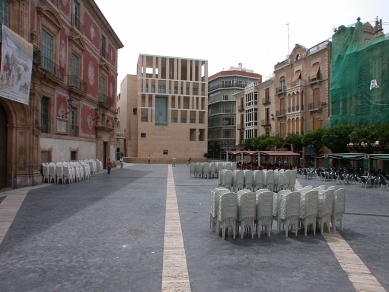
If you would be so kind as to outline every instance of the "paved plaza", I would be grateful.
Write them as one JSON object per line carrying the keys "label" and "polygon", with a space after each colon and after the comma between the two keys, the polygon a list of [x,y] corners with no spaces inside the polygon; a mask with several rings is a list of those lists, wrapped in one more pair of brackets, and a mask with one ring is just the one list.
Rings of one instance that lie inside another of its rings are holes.
{"label": "paved plaza", "polygon": [[[389,291],[388,263],[389,253],[389,192],[378,188],[362,188],[356,185],[338,185],[347,189],[344,231],[322,234],[309,232],[307,237],[301,229],[297,237],[291,232],[288,238],[273,229],[270,239],[263,232],[260,238],[233,239],[230,233],[224,240],[209,229],[209,206],[210,190],[217,187],[217,179],[190,178],[187,164],[167,165],[139,164],[127,164],[124,169],[114,169],[109,176],[106,172],[91,176],[90,180],[78,183],[45,185],[0,193],[0,291],[194,291],[198,292],[213,291]],[[336,182],[324,182],[318,179],[297,179],[301,186],[336,185]]]}

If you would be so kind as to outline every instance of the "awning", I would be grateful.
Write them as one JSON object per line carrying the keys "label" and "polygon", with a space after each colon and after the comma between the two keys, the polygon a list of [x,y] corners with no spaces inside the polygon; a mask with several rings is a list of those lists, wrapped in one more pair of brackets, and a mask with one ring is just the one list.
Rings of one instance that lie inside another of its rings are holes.
{"label": "awning", "polygon": [[243,151],[243,154],[246,155],[257,155],[258,153],[258,151]]}
{"label": "awning", "polygon": [[317,78],[320,67],[320,64],[319,63],[315,63],[312,68],[310,77],[308,78],[312,79],[316,79]]}
{"label": "awning", "polygon": [[364,159],[365,155],[364,153],[338,153],[334,154],[330,154],[329,153],[328,158],[339,159],[356,160],[360,160]]}
{"label": "awning", "polygon": [[371,160],[372,159],[379,160],[389,160],[389,154],[378,154],[376,155],[370,155]]}
{"label": "awning", "polygon": [[260,155],[269,156],[277,157],[278,156],[300,156],[300,154],[292,151],[260,151]]}
{"label": "awning", "polygon": [[241,151],[228,151],[228,154],[233,155],[240,155]]}
{"label": "awning", "polygon": [[301,71],[300,70],[296,72],[295,73],[293,77],[292,82],[293,82],[297,81],[300,77],[301,75]]}

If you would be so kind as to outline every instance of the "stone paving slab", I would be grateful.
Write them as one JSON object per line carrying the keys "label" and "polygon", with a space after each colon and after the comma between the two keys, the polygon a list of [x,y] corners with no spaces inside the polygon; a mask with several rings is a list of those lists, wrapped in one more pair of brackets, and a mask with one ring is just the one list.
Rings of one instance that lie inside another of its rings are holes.
{"label": "stone paving slab", "polygon": [[[122,169],[114,169],[110,175],[104,173],[92,176],[89,181],[68,185],[52,185],[29,191],[13,220],[3,220],[11,225],[0,245],[0,291],[162,291],[162,281],[170,282],[171,288],[165,291],[357,291],[351,281],[358,283],[361,290],[375,291],[377,282],[389,292],[388,266],[389,240],[388,215],[389,191],[347,185],[346,214],[344,218],[344,231],[337,230],[349,246],[343,249],[354,253],[359,257],[361,264],[350,264],[337,258],[320,232],[315,235],[311,232],[305,237],[300,229],[298,236],[290,234],[288,238],[273,231],[270,237],[235,239],[229,234],[224,240],[209,229],[209,206],[210,190],[217,186],[217,179],[190,178],[188,165],[180,164],[173,168],[174,181],[168,179],[168,165],[143,165],[139,164]],[[298,179],[302,185],[334,185],[334,182]],[[176,238],[177,232],[164,234],[166,222],[171,229],[181,227],[182,239]],[[164,257],[172,269],[164,281],[162,275]],[[167,200],[167,192],[174,190],[176,194],[176,207],[173,200]],[[181,271],[184,252],[186,256],[187,273]],[[349,276],[342,267],[341,263],[356,274]],[[181,285],[189,280],[191,286],[183,289]],[[176,215],[170,215],[170,211],[179,213],[179,222]],[[171,246],[164,252],[164,242]],[[8,228],[0,225],[0,233]],[[3,201],[0,205],[0,223],[2,211]],[[345,261],[354,257],[345,255]],[[172,182],[176,187],[167,186]],[[368,271],[377,281],[371,278]]]}

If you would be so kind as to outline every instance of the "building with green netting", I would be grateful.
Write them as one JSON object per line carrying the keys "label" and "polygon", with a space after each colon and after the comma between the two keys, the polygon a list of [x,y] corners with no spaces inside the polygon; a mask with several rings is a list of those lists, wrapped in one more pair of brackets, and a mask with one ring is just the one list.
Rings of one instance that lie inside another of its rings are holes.
{"label": "building with green netting", "polygon": [[382,21],[376,21],[374,27],[369,22],[363,24],[358,18],[358,22],[349,26],[340,26],[332,37],[332,63],[330,95],[331,111],[329,125],[331,127],[340,124],[349,124],[359,127],[376,123],[389,123],[389,35],[385,35],[382,30]]}

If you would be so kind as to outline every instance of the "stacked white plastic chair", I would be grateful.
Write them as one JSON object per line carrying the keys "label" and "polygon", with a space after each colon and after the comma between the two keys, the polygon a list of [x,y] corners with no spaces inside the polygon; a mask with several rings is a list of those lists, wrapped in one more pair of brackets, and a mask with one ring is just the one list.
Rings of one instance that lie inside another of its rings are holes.
{"label": "stacked white plastic chair", "polygon": [[190,177],[193,175],[195,178],[197,174],[196,166],[196,163],[195,162],[191,162],[190,165]]}
{"label": "stacked white plastic chair", "polygon": [[264,186],[264,174],[262,170],[256,170],[254,171],[253,172],[253,178],[254,176],[253,185],[255,186],[255,190],[262,189]]}
{"label": "stacked white plastic chair", "polygon": [[295,190],[295,186],[297,177],[297,169],[292,169],[294,170],[290,170],[289,185],[289,189],[293,191]]}
{"label": "stacked white plastic chair", "polygon": [[217,176],[217,166],[215,162],[211,162],[210,165],[210,178],[216,178]]}
{"label": "stacked white plastic chair", "polygon": [[233,190],[236,192],[243,189],[244,187],[244,172],[241,170],[234,170],[233,173],[233,178],[232,182],[233,186]]}
{"label": "stacked white plastic chair", "polygon": [[281,190],[288,189],[289,181],[286,180],[285,172],[286,171],[283,170],[279,171],[278,188],[276,189]]}
{"label": "stacked white plastic chair", "polygon": [[231,162],[226,162],[224,166],[224,168],[228,170],[232,170]]}
{"label": "stacked white plastic chair", "polygon": [[72,174],[71,169],[68,164],[64,164],[63,167],[63,180],[65,184],[67,180],[69,184],[72,182]]}
{"label": "stacked white plastic chair", "polygon": [[288,169],[284,171],[285,183],[285,187],[283,188],[290,189],[290,170]]}
{"label": "stacked white plastic chair", "polygon": [[202,177],[203,172],[202,169],[203,163],[201,162],[197,162],[196,165],[197,177]]}
{"label": "stacked white plastic chair", "polygon": [[202,178],[209,178],[210,176],[210,169],[209,164],[208,162],[204,162],[203,164],[202,162]]}
{"label": "stacked white plastic chair", "polygon": [[253,171],[251,170],[244,170],[244,188],[248,189],[253,190]]}
{"label": "stacked white plastic chair", "polygon": [[225,237],[226,229],[231,228],[232,230],[234,240],[236,236],[237,219],[238,211],[238,202],[237,193],[231,192],[220,195],[219,202],[218,214],[216,228],[216,232],[219,236],[221,228],[222,232],[222,236],[224,240]]}
{"label": "stacked white plastic chair", "polygon": [[[272,192],[273,196],[273,202],[272,200],[273,206],[272,211],[273,221],[274,219],[277,223],[277,230],[279,233],[278,217],[279,213],[279,207],[281,199],[281,197],[287,194],[291,193],[291,191],[289,190],[280,190],[282,191],[278,191],[278,193]],[[269,190],[267,189],[266,189],[267,191]]]}
{"label": "stacked white plastic chair", "polygon": [[321,234],[323,234],[323,230],[325,225],[327,225],[328,231],[330,233],[331,218],[333,211],[334,194],[334,190],[327,190],[319,193],[318,200],[318,214],[316,220],[321,230]]}
{"label": "stacked white plastic chair", "polygon": [[215,188],[215,189],[211,191],[210,202],[210,227],[213,232],[214,232],[216,227],[217,221],[217,216],[218,212],[220,195],[226,193],[230,192],[230,190],[226,188],[220,187],[219,188]]}
{"label": "stacked white plastic chair", "polygon": [[58,184],[60,180],[62,184],[64,183],[63,174],[63,167],[62,163],[57,163],[56,166],[56,183]]}
{"label": "stacked white plastic chair", "polygon": [[269,238],[270,237],[272,226],[273,216],[272,218],[273,204],[273,192],[266,190],[267,191],[262,191],[258,190],[257,192],[256,190],[256,204],[257,208],[256,217],[256,222],[257,230],[256,230],[258,238],[260,238],[261,231],[261,227],[264,226]]}
{"label": "stacked white plastic chair", "polygon": [[244,233],[246,229],[250,230],[252,239],[254,237],[255,231],[256,209],[256,197],[255,193],[248,189],[243,189],[237,193],[238,199],[238,223],[240,227],[241,236],[242,240],[244,237]]}
{"label": "stacked white plastic chair", "polygon": [[48,164],[44,163],[42,163],[42,171],[43,179],[43,183],[47,182],[46,181],[46,179],[48,183],[49,181],[49,168]]}
{"label": "stacked white plastic chair", "polygon": [[273,190],[276,191],[280,190],[279,189],[278,187],[279,181],[280,172],[281,172],[285,171],[283,169],[281,170],[275,169],[274,171],[273,169],[274,181]]}
{"label": "stacked white plastic chair", "polygon": [[218,176],[220,172],[223,168],[224,170],[224,163],[222,162],[218,162],[217,165],[217,174]]}
{"label": "stacked white plastic chair", "polygon": [[304,227],[304,232],[306,237],[307,235],[307,231],[309,226],[312,225],[314,234],[315,234],[316,228],[316,220],[318,212],[318,191],[316,190],[312,190],[304,194],[301,194],[300,198],[300,202],[299,221]]}
{"label": "stacked white plastic chair", "polygon": [[226,169],[223,174],[222,181],[222,185],[220,186],[227,188],[231,190],[233,185],[232,186],[233,180],[233,175],[231,170],[228,170]]}
{"label": "stacked white plastic chair", "polygon": [[294,226],[295,232],[296,237],[298,232],[299,215],[300,193],[298,192],[291,192],[281,197],[280,200],[278,212],[278,231],[280,229],[281,224],[284,225],[286,237],[288,237],[288,231],[291,226]]}
{"label": "stacked white plastic chair", "polygon": [[266,186],[270,191],[274,191],[274,174],[273,170],[268,170],[266,173]]}
{"label": "stacked white plastic chair", "polygon": [[235,162],[231,162],[231,170],[236,170],[237,168],[237,163]]}
{"label": "stacked white plastic chair", "polygon": [[334,202],[332,218],[332,222],[333,230],[336,231],[336,221],[340,221],[341,232],[342,230],[343,232],[343,215],[345,211],[346,190],[347,189],[341,188],[334,192]]}
{"label": "stacked white plastic chair", "polygon": [[50,163],[49,166],[49,183],[53,182],[56,183],[56,167],[55,163]]}

